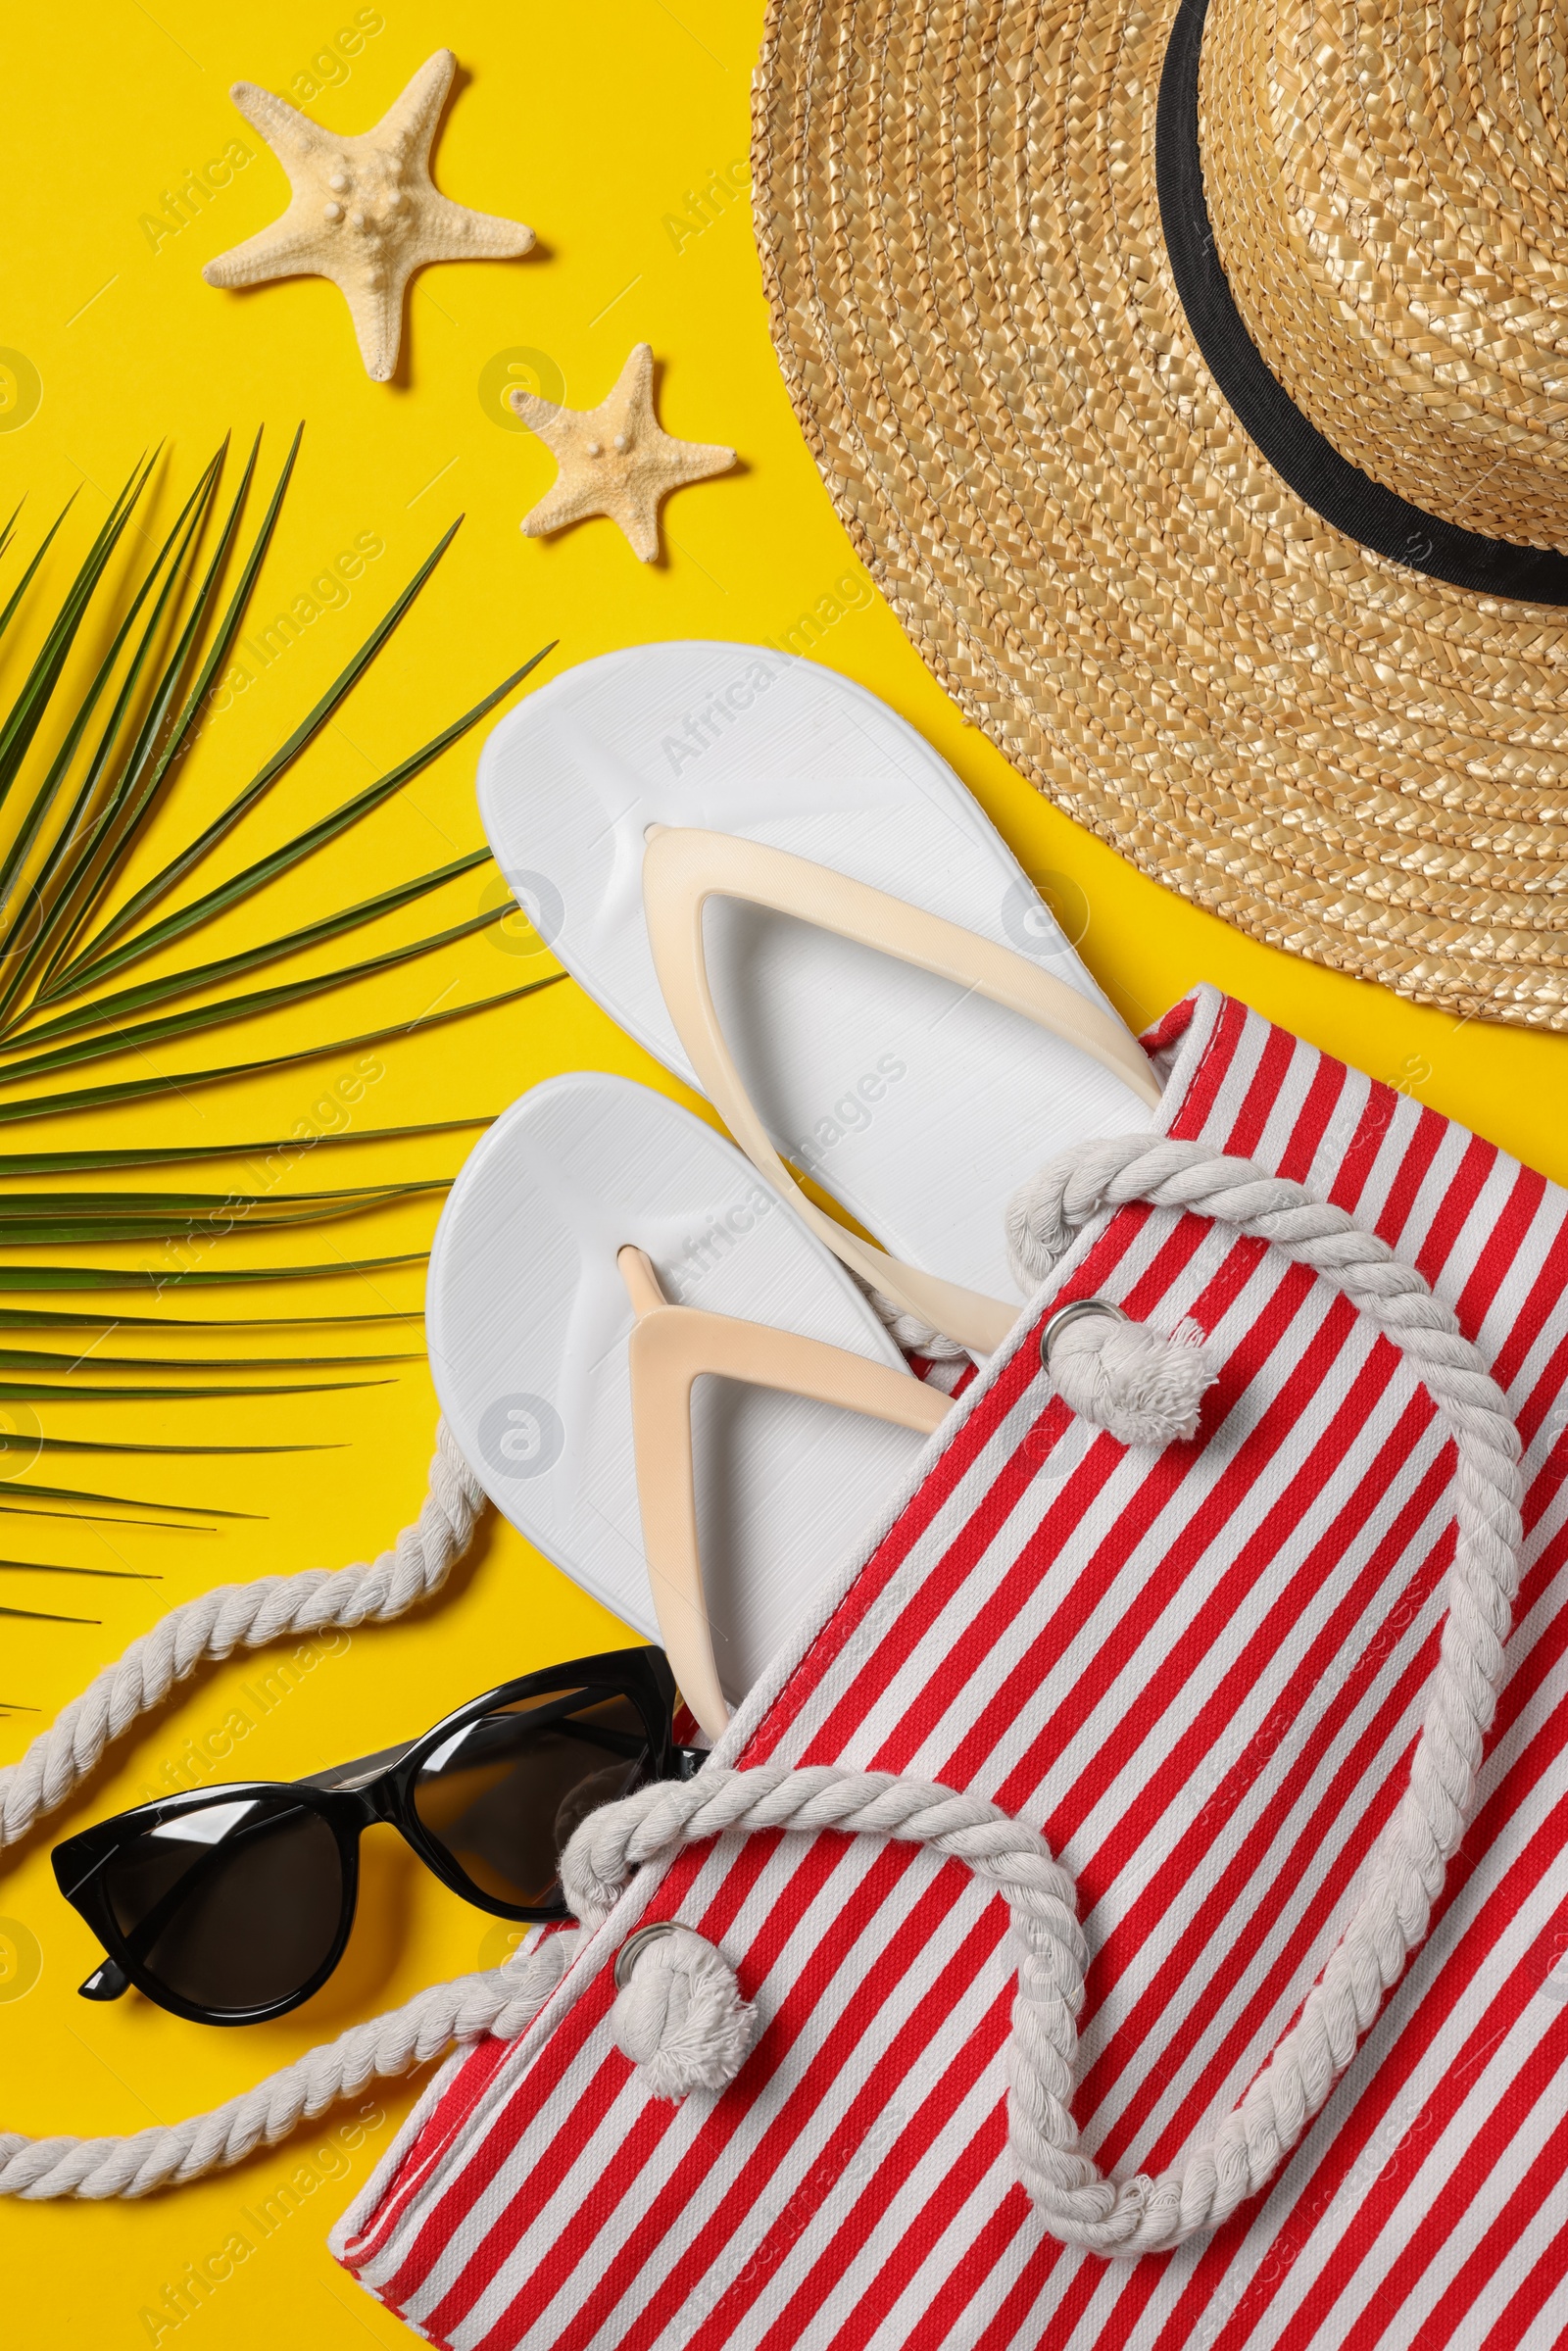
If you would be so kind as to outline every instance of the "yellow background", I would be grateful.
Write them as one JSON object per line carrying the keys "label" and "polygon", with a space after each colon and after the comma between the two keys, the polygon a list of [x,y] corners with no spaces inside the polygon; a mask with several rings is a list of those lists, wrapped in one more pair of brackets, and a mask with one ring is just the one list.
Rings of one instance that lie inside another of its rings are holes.
{"label": "yellow background", "polygon": [[[683,635],[776,639],[858,568],[798,433],[772,357],[745,203],[694,212],[691,198],[744,163],[760,0],[615,0],[596,10],[390,0],[373,12],[290,0],[266,8],[97,3],[67,17],[13,10],[6,55],[7,164],[0,198],[0,343],[32,363],[43,391],[35,414],[0,407],[0,503],[26,492],[24,544],[75,490],[74,557],[142,448],[170,442],[163,513],[225,431],[267,426],[270,467],[303,416],[305,450],[253,613],[262,626],[363,532],[386,553],[210,726],[138,870],[242,782],[305,709],[457,512],[467,521],[394,646],[253,824],[245,854],[278,841],[427,737],[551,636],[562,642],[542,676],[620,643]],[[386,1834],[371,1840],[352,1953],[327,1991],[277,2026],[231,2033],[185,2026],[136,1998],[95,2007],[74,1997],[96,1949],[48,1874],[51,1838],[136,1799],[277,1663],[267,1651],[195,1679],[5,1871],[0,1911],[0,2126],[31,2133],[127,2131],[215,2104],[349,2023],[495,1954],[491,1923],[439,1888]],[[0,1533],[22,1557],[126,1564],[160,1582],[84,1584],[8,1574],[0,1600],[102,1616],[101,1625],[4,1624],[0,1695],[37,1708],[0,1723],[7,1755],[162,1609],[213,1582],[364,1558],[388,1543],[420,1502],[435,1408],[422,1361],[345,1396],[50,1410],[53,1434],[317,1444],[335,1449],[225,1461],[99,1463],[78,1482],[264,1513],[216,1535],[67,1531],[43,1518]],[[1201,976],[1557,1175],[1568,1175],[1568,1041],[1452,1020],[1247,942],[1144,879],[1049,808],[950,708],[875,598],[826,627],[815,656],[877,690],[942,748],[1041,884],[1086,927],[1081,952],[1135,1027]],[[429,269],[413,286],[398,383],[367,380],[338,293],[307,279],[229,296],[206,288],[200,267],[283,209],[285,177],[227,99],[231,79],[254,78],[344,132],[367,129],[441,44],[463,65],[436,153],[436,178],[454,199],[532,222],[541,241],[528,260]],[[441,1605],[318,1657],[262,1717],[233,1768],[264,1777],[301,1773],[413,1733],[494,1678],[611,1641],[614,1625],[506,1530],[490,1528]],[[271,1139],[306,1121],[374,1127],[493,1112],[554,1070],[593,1065],[670,1085],[571,985],[384,1050],[385,1075],[346,1113],[331,1095],[355,1055],[51,1127],[48,1143]],[[158,2334],[144,2315],[337,2129],[337,2115],[236,2171],[138,2205],[0,2207],[6,2346],[134,2346]],[[669,502],[663,563],[644,568],[607,521],[531,543],[516,526],[553,478],[549,455],[479,397],[486,366],[519,350],[577,406],[595,403],[644,337],[660,360],[662,421],[678,435],[734,443],[744,468]],[[191,2315],[156,2337],[191,2350],[410,2339],[328,2261],[321,2238],[415,2094],[392,2084],[363,2144]],[[479,843],[471,787],[477,733],[268,903],[208,935],[214,952],[283,929]],[[514,926],[297,1010],[169,1048],[160,1065],[184,1070],[346,1036],[499,990],[553,967]],[[426,1200],[297,1235],[232,1241],[212,1263],[291,1262],[425,1248],[436,1209]],[[453,1173],[468,1135],[317,1153],[295,1187]],[[416,1304],[418,1268],[238,1297],[242,1313]],[[317,955],[318,970],[474,912],[493,874],[481,870],[370,936]],[[142,220],[239,134],[256,156],[195,218],[154,242]],[[243,1160],[147,1179],[218,1190],[247,1180]],[[289,1339],[199,1338],[187,1351],[287,1353]],[[377,1351],[375,1326],[325,1335],[331,1349]],[[381,24],[351,55],[330,45],[368,12]]]}

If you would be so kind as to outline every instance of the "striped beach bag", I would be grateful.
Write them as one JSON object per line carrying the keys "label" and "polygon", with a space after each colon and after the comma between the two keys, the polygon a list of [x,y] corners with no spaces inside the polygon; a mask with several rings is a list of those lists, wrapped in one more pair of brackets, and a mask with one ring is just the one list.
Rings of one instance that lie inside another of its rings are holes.
{"label": "striped beach bag", "polygon": [[[1420,1273],[1447,1313],[1449,1372],[1419,1374],[1379,1307],[1242,1216],[1126,1198],[1094,1205],[1001,1352],[958,1399],[916,1475],[716,1751],[722,1788],[850,1788],[855,1816],[727,1814],[741,1825],[667,1838],[581,1936],[557,1990],[520,2040],[487,2040],[448,2064],[332,2240],[338,2259],[424,2338],[460,2351],[1175,2351],[1184,2346],[1547,2348],[1568,2336],[1568,1674],[1561,1562],[1568,1540],[1568,1199],[1492,1147],[1202,987],[1144,1040],[1165,1084],[1158,1132],[1291,1180]],[[635,1929],[676,1920],[721,1956],[755,2012],[755,2042],[726,2086],[662,2096],[616,2034],[616,1962]],[[1193,1440],[1140,1449],[1069,1410],[1042,1365],[1041,1333],[1064,1300],[1097,1298],[1206,1354],[1214,1376]],[[951,1837],[901,1835],[880,1774],[954,1790]],[[1517,1428],[1523,1477],[1491,1519],[1481,1425]],[[1500,1617],[1469,1568],[1504,1535],[1519,1586]],[[1413,1899],[1388,1855],[1427,1833],[1429,1899]],[[1032,1911],[992,1855],[1033,1839]],[[1056,1865],[1077,1903],[1041,1940]],[[1488,1732],[1467,1766],[1463,1717],[1472,1697]],[[1080,1935],[1080,1983],[1045,1981]],[[710,1767],[663,1801],[695,1803]]]}

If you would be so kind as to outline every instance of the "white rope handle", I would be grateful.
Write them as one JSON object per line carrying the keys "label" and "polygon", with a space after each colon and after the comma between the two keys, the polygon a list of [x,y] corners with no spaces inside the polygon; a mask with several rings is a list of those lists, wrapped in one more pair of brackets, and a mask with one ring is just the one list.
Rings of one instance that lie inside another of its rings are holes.
{"label": "white rope handle", "polygon": [[[59,1808],[95,1766],[107,1745],[203,1664],[287,1637],[329,1628],[390,1622],[438,1590],[470,1543],[485,1497],[443,1420],[420,1517],[370,1564],[223,1586],[173,1609],[108,1666],[0,1778],[0,1848],[17,1843],[37,1819]],[[238,2162],[259,2143],[270,2144],[374,2076],[391,2077],[424,2064],[455,2040],[520,2033],[555,1986],[576,1938],[551,1935],[495,1971],[427,1988],[400,2009],[351,2029],[208,2114],[123,2137],[28,2139],[0,2131],[0,2193],[35,2198],[133,2196]]]}
{"label": "white rope handle", "polygon": [[1083,2151],[1070,2108],[1087,1956],[1070,1879],[1036,1833],[983,1800],[929,1784],[826,1767],[704,1770],[692,1783],[656,1787],[592,1815],[575,1834],[562,1866],[569,1900],[587,1925],[603,1920],[635,1868],[724,1832],[791,1829],[889,1836],[962,1861],[1004,1892],[1023,1946],[1009,2049],[1008,2136],[1026,2189],[1058,2239],[1108,2256],[1168,2250],[1224,2220],[1263,2187],[1328,2097],[1421,1939],[1473,1805],[1484,1736],[1492,1721],[1518,1580],[1520,1442],[1501,1394],[1476,1350],[1419,1274],[1343,1211],[1248,1162],[1147,1133],[1084,1147],[1056,1160],[1016,1196],[1008,1210],[1009,1249],[1020,1283],[1035,1288],[1082,1223],[1135,1199],[1197,1211],[1274,1244],[1339,1287],[1410,1358],[1451,1429],[1458,1452],[1456,1547],[1446,1581],[1446,1617],[1406,1790],[1367,1862],[1362,1898],[1298,2017],[1219,2129],[1157,2179],[1107,2180]]}
{"label": "white rope handle", "polygon": [[1089,1144],[1056,1158],[1014,1195],[1005,1219],[1013,1271],[1033,1288],[1091,1218],[1136,1200],[1204,1215],[1271,1245],[1340,1289],[1407,1357],[1446,1421],[1457,1448],[1455,1549],[1445,1581],[1446,1619],[1406,1789],[1367,1862],[1363,1897],[1298,2017],[1215,2135],[1156,2180],[1105,2181],[1096,2171],[1078,2190],[1044,2131],[1030,2193],[1072,2228],[1072,2240],[1122,2253],[1166,2248],[1222,2221],[1264,2185],[1330,2094],[1429,1927],[1431,1912],[1473,1808],[1485,1736],[1493,1722],[1520,1573],[1521,1444],[1505,1399],[1479,1352],[1419,1272],[1343,1209],[1315,1199],[1300,1185],[1197,1143],[1145,1134]]}
{"label": "white rope handle", "polygon": [[250,2089],[203,2115],[122,2137],[30,2139],[0,2132],[0,2192],[37,2201],[71,2195],[81,2199],[136,2198],[166,2184],[180,2184],[239,2162],[259,2145],[271,2145],[341,2098],[352,2096],[372,2078],[396,2078],[425,2064],[453,2045],[490,2034],[511,2038],[520,2034],[555,1989],[576,1946],[577,1935],[569,1931],[526,1943],[500,1968],[428,1987],[402,2008],[349,2029],[334,2041],[316,2048]]}
{"label": "white rope handle", "polygon": [[224,1660],[238,1648],[256,1648],[287,1636],[393,1620],[439,1589],[468,1545],[485,1496],[442,1420],[427,1494],[417,1520],[369,1565],[261,1578],[249,1583],[220,1586],[170,1611],[93,1680],[31,1743],[18,1762],[0,1771],[0,1850],[18,1841],[40,1816],[57,1810],[97,1763],[107,1745],[205,1662]]}

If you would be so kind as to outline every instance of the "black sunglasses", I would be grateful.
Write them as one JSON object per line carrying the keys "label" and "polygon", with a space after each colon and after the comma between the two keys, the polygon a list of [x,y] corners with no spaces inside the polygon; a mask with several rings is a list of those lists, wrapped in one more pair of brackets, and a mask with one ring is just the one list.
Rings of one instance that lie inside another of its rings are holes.
{"label": "black sunglasses", "polygon": [[101,1939],[109,1956],[78,1989],[87,1999],[114,2000],[133,1985],[162,2007],[194,2022],[238,2026],[281,2016],[310,1998],[338,1965],[354,1923],[361,1832],[378,1821],[391,1824],[445,1886],[482,1909],[509,1920],[542,1923],[565,1918],[558,1858],[586,1814],[653,1780],[690,1777],[703,1755],[673,1742],[674,1684],[662,1650],[637,1647],[575,1661],[511,1681],[463,1706],[416,1740],[293,1783],[237,1782],[146,1804],[90,1828],[52,1850],[58,1886]]}

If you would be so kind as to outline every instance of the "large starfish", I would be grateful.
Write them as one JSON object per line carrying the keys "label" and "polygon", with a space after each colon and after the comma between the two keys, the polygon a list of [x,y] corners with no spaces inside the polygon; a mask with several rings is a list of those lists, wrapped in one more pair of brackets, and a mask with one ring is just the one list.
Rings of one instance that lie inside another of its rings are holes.
{"label": "large starfish", "polygon": [[719,445],[696,444],[666,436],[656,418],[652,396],[653,353],[645,342],[634,347],[613,388],[597,408],[581,412],[556,405],[518,387],[509,395],[514,412],[553,451],[560,466],[557,482],[520,524],[525,534],[538,537],[594,514],[616,521],[639,559],[651,563],[659,552],[658,509],[662,498],[674,489],[729,469],[736,463],[734,450]]}
{"label": "large starfish", "polygon": [[206,265],[203,275],[214,286],[238,287],[302,273],[322,275],[336,284],[348,303],[365,365],[372,380],[387,381],[395,371],[400,344],[404,289],[412,272],[430,262],[521,256],[535,244],[531,227],[455,205],[437,191],[429,175],[429,150],[456,65],[454,53],[441,49],[422,67],[377,125],[362,134],[342,138],[325,130],[270,92],[244,81],[229,92],[236,106],[271,147],[288,173],[293,195],[285,214],[255,236]]}

